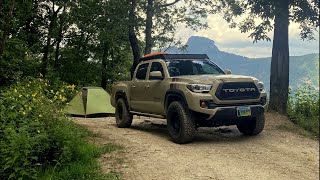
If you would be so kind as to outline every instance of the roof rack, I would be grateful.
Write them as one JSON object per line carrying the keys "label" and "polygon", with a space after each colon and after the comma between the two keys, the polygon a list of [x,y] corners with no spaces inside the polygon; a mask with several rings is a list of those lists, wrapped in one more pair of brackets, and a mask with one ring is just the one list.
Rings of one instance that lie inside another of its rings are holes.
{"label": "roof rack", "polygon": [[160,54],[151,55],[147,55],[141,58],[140,57],[140,61],[145,61],[155,59],[163,59],[165,60],[176,59],[174,60],[179,59],[209,59],[209,57],[205,54],[172,54],[158,53]]}
{"label": "roof rack", "polygon": [[168,54],[167,52],[152,52],[152,53],[144,55],[143,58],[147,57],[156,56],[154,55]]}

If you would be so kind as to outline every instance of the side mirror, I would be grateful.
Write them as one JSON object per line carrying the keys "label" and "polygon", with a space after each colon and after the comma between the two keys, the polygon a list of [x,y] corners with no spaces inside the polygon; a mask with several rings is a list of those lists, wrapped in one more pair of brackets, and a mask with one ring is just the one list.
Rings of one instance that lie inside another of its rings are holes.
{"label": "side mirror", "polygon": [[225,69],[224,72],[226,74],[231,74],[232,73],[231,70],[227,69]]}
{"label": "side mirror", "polygon": [[164,78],[161,72],[162,71],[152,71],[151,73],[150,71],[149,79],[154,80],[163,80]]}

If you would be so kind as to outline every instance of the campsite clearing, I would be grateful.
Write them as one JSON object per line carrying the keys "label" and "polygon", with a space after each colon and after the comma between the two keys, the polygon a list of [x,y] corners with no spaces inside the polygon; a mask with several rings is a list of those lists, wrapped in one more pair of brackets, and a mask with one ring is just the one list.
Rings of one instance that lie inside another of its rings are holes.
{"label": "campsite clearing", "polygon": [[93,139],[96,143],[103,144],[111,142],[123,145],[125,150],[109,155],[105,155],[98,159],[104,172],[116,171],[122,173],[123,179],[201,179],[205,180],[210,179],[299,179],[319,179],[319,143],[320,142],[292,132],[299,130],[284,117],[276,114],[266,113],[266,126],[264,130],[260,135],[253,137],[243,136],[235,127],[205,128],[198,129],[194,142],[189,144],[179,145],[167,140],[170,138],[167,132],[165,120],[157,119],[151,119],[143,117],[134,119],[132,127],[127,129],[120,129],[116,127],[114,118],[75,118],[76,122],[83,125],[96,134]]}

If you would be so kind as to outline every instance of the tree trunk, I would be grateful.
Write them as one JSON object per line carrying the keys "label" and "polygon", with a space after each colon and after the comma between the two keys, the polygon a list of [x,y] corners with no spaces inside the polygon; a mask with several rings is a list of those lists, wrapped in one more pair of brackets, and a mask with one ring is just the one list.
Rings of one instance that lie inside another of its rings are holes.
{"label": "tree trunk", "polygon": [[275,18],[274,33],[272,53],[271,67],[270,80],[270,99],[269,110],[278,112],[282,114],[286,114],[287,112],[288,91],[289,85],[289,52],[288,37],[289,15],[289,4],[288,0],[278,1],[278,6],[276,6],[276,12]]}
{"label": "tree trunk", "polygon": [[47,42],[43,52],[44,54],[42,60],[42,62],[41,73],[44,78],[47,74],[47,68],[49,61],[48,56],[49,58],[49,51],[51,44],[51,36],[54,29],[54,27],[58,13],[62,7],[59,7],[55,12],[54,9],[54,4],[52,9],[53,13],[53,16],[52,14],[51,20],[49,26],[47,38]]}
{"label": "tree trunk", "polygon": [[43,77],[45,77],[47,73],[48,59],[49,51],[49,47],[51,43],[51,38],[49,34],[50,34],[50,30],[48,34],[46,46],[44,48],[43,54],[44,53],[42,60],[41,73]]}
{"label": "tree trunk", "polygon": [[101,69],[101,87],[104,89],[106,89],[107,81],[107,62],[108,54],[106,45],[104,43],[103,47],[104,45],[103,50],[102,60]]}
{"label": "tree trunk", "polygon": [[60,44],[62,40],[63,36],[63,31],[64,21],[65,5],[63,9],[63,15],[62,13],[60,22],[58,35],[56,47],[55,51],[55,55],[54,68],[56,70],[58,70],[59,66],[60,66],[59,57]]}
{"label": "tree trunk", "polygon": [[[4,18],[3,17],[2,12],[3,14],[4,9],[3,11],[3,0],[0,0],[0,19]],[[0,27],[2,27],[3,26],[0,20]]]}
{"label": "tree trunk", "polygon": [[3,55],[5,47],[6,40],[9,35],[10,30],[12,23],[13,13],[15,5],[15,1],[13,0],[11,5],[9,9],[9,11],[7,15],[6,14],[2,14],[4,9],[3,4],[5,3],[1,0],[0,1],[0,5],[1,15],[0,17],[4,19],[3,20],[4,23],[2,24],[3,28],[3,32],[2,36],[0,40],[0,58]]}
{"label": "tree trunk", "polygon": [[60,27],[59,30],[59,34],[57,40],[56,48],[55,50],[55,54],[54,69],[57,70],[58,70],[59,66],[60,66],[59,57],[60,44],[62,40],[63,36],[62,31],[62,27]]}
{"label": "tree trunk", "polygon": [[4,28],[3,34],[0,40],[0,57],[3,55],[5,47],[5,42],[7,37],[6,33],[7,35],[7,32]]}
{"label": "tree trunk", "polygon": [[129,30],[128,34],[131,47],[133,55],[133,63],[130,71],[131,73],[131,78],[132,78],[137,65],[139,64],[140,52],[139,47],[138,40],[135,33],[135,28],[136,22],[135,11],[137,3],[136,0],[130,0],[130,7],[131,5],[129,12]]}
{"label": "tree trunk", "polygon": [[144,54],[149,54],[151,53],[152,45],[152,28],[153,24],[152,19],[154,15],[154,9],[153,4],[154,0],[148,0],[146,16],[145,36],[145,40],[146,44]]}
{"label": "tree trunk", "polygon": [[[39,7],[40,6],[37,1],[33,0],[32,1],[32,6],[31,13],[27,18],[24,24],[25,24],[23,28],[25,32],[26,36],[25,34],[24,40],[25,40],[27,44],[29,49],[32,49],[33,46],[40,41],[41,37],[40,36],[40,32],[38,31],[38,27],[34,26],[34,25],[39,18],[37,14]],[[38,49],[36,49],[36,53],[38,53]]]}

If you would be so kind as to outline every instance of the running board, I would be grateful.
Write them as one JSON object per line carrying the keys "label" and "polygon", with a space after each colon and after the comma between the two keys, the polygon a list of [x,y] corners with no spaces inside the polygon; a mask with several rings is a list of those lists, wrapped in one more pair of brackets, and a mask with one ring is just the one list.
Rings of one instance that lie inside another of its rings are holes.
{"label": "running board", "polygon": [[130,113],[134,114],[132,115],[144,116],[149,117],[160,118],[164,119],[165,117],[165,116],[153,114],[145,113],[138,112],[134,111],[130,111]]}

